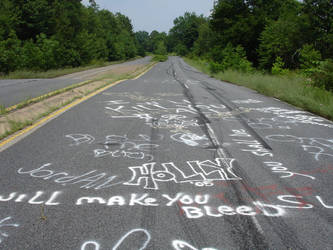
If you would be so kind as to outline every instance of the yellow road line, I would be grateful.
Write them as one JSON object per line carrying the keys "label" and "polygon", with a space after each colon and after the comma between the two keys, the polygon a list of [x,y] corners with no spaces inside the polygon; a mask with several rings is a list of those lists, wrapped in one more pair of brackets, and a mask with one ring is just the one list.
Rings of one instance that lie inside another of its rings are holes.
{"label": "yellow road line", "polygon": [[147,67],[149,68],[131,80],[136,80],[145,74],[153,68],[156,64],[155,62],[154,64],[149,67]]}
{"label": "yellow road line", "polygon": [[[0,143],[0,148],[13,141],[19,137],[22,136],[27,133],[50,120],[50,119],[54,118],[62,113],[75,106],[92,97],[104,91],[109,88],[114,86],[124,81],[128,80],[130,79],[122,79],[95,91],[88,95],[71,103],[43,118],[32,125],[27,127],[11,136]],[[153,64],[153,65],[133,79],[137,79],[142,76],[154,67],[157,64]],[[81,83],[82,84],[86,82]]]}
{"label": "yellow road line", "polygon": [[[73,84],[64,88],[56,90],[40,96],[28,100],[25,102],[31,103],[35,103],[49,97],[55,96],[54,95],[59,92],[64,93],[61,91],[65,91],[67,89],[71,90],[72,89],[80,87],[90,82],[93,82],[90,80],[86,81],[84,81],[79,83]],[[24,102],[22,102],[15,105],[11,106],[5,109],[8,111],[8,112],[13,110],[17,109],[18,106]]]}
{"label": "yellow road line", "polygon": [[109,88],[118,84],[124,81],[129,80],[127,79],[123,79],[106,86],[84,97],[73,102],[54,112],[42,119],[30,126],[29,126],[17,133],[5,140],[1,142],[0,143],[0,148],[11,142],[15,139],[27,133],[33,129],[41,125],[51,119],[55,117],[73,107],[94,96],[104,91]]}

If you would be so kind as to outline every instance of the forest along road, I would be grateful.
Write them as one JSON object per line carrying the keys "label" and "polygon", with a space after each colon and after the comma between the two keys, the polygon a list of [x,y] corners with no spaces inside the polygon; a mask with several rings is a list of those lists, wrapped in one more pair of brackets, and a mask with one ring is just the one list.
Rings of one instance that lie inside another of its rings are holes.
{"label": "forest along road", "polygon": [[195,70],[178,57],[170,57],[167,62],[160,63],[139,79],[125,81],[76,106],[0,153],[0,249],[9,249],[178,249],[331,249],[333,242],[333,181],[333,123],[271,98],[263,96],[251,90],[216,80]]}
{"label": "forest along road", "polygon": [[67,87],[73,84],[93,79],[104,73],[105,73],[120,66],[141,65],[145,65],[149,63],[152,57],[148,56],[147,57],[123,63],[88,70],[50,79],[28,79],[0,80],[0,105],[4,105],[6,107],[13,105],[31,98],[37,97],[50,92]]}

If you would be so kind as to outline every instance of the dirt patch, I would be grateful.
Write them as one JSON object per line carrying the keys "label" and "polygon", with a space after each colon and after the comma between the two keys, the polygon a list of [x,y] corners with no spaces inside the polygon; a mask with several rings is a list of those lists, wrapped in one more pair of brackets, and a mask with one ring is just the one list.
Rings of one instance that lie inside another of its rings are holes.
{"label": "dirt patch", "polygon": [[131,78],[141,73],[147,69],[147,65],[125,65],[116,67],[108,71],[103,72],[103,74],[99,76],[100,80],[96,80],[84,85],[59,94],[48,98],[37,103],[35,103],[18,110],[16,110],[5,115],[0,116],[0,139],[5,136],[3,134],[10,132],[14,133],[18,127],[22,128],[23,124],[29,122],[33,122],[48,114],[73,101],[73,100],[81,98],[98,89],[108,85],[117,80],[121,78]]}

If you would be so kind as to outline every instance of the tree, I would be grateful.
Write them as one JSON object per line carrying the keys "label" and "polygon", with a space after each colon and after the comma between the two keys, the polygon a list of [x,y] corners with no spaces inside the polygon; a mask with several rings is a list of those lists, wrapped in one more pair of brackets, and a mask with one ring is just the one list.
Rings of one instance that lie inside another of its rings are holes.
{"label": "tree", "polygon": [[167,55],[167,50],[165,45],[163,41],[159,41],[155,50],[154,53],[158,55]]}
{"label": "tree", "polygon": [[137,44],[138,52],[140,56],[144,56],[146,51],[147,53],[149,50],[150,42],[149,33],[145,31],[139,31],[135,33],[135,36]]}
{"label": "tree", "polygon": [[198,56],[202,56],[207,55],[214,46],[217,41],[216,41],[214,33],[211,28],[208,22],[205,22],[201,24],[198,29],[198,37],[194,44],[193,48],[194,54]]}
{"label": "tree", "polygon": [[219,39],[219,45],[223,47],[230,42],[234,46],[241,45],[245,49],[248,59],[257,65],[258,61],[258,55],[257,51],[259,47],[260,42],[259,38],[266,25],[272,21],[275,21],[281,14],[281,10],[285,4],[297,1],[295,0],[272,0],[268,1],[264,0],[217,0],[215,3],[211,17],[211,24],[214,31],[217,32]]}
{"label": "tree", "polygon": [[199,34],[199,26],[203,23],[204,23],[206,19],[202,16],[198,16],[194,13],[185,12],[184,16],[179,17],[174,20],[174,24],[173,28],[169,31],[169,36],[171,36],[173,41],[173,45],[176,46],[179,44],[182,44],[189,50],[193,47],[194,43],[198,38]]}
{"label": "tree", "polygon": [[305,32],[311,40],[307,42],[313,44],[314,44],[316,49],[320,51],[324,58],[333,58],[333,0],[304,0],[303,10],[305,22],[308,24]]}

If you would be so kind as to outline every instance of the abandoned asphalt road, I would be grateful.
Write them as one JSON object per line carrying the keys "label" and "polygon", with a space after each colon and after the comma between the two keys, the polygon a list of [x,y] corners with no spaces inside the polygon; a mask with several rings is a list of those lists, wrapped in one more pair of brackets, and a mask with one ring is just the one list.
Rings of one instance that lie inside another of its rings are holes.
{"label": "abandoned asphalt road", "polygon": [[4,105],[6,107],[17,104],[23,101],[46,94],[53,91],[67,87],[73,84],[78,83],[85,81],[92,80],[102,74],[107,72],[120,66],[129,65],[135,65],[140,64],[144,65],[149,63],[152,57],[143,58],[119,64],[112,65],[88,70],[67,75],[51,79],[34,79],[0,80],[0,105]]}
{"label": "abandoned asphalt road", "polygon": [[333,245],[333,130],[333,123],[326,120],[250,90],[213,79],[195,70],[178,57],[172,57],[166,62],[160,63],[139,79],[122,82],[66,112],[7,149],[0,153],[0,249],[95,249],[264,249],[331,249]]}

